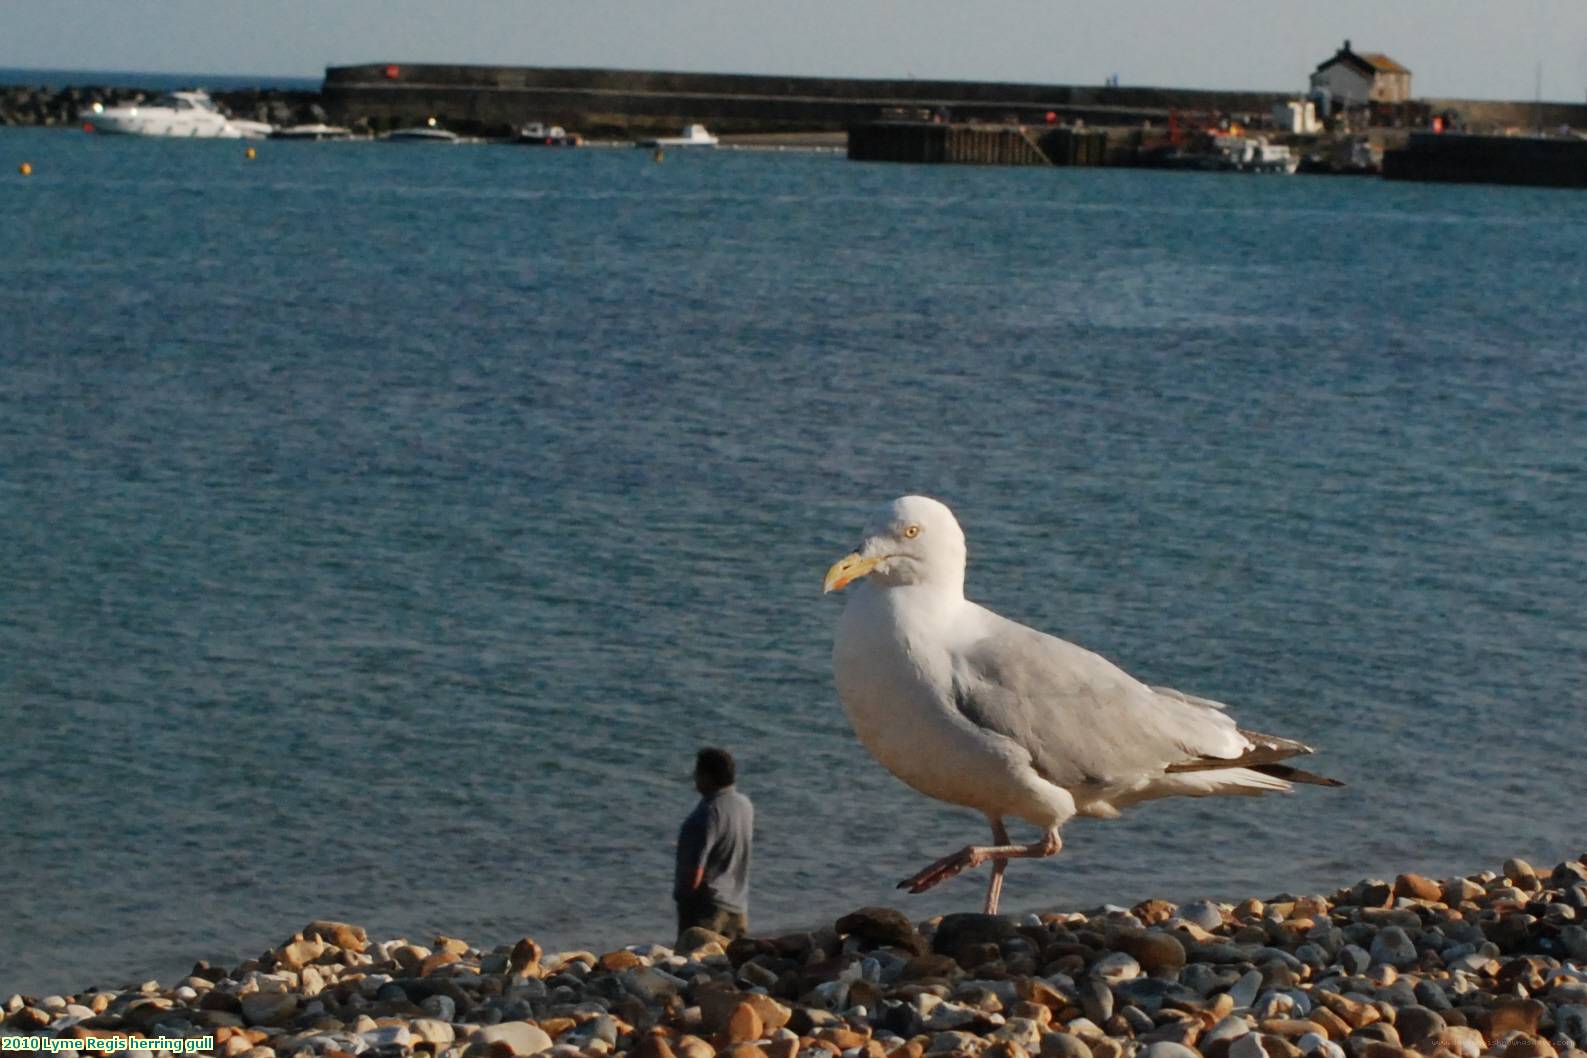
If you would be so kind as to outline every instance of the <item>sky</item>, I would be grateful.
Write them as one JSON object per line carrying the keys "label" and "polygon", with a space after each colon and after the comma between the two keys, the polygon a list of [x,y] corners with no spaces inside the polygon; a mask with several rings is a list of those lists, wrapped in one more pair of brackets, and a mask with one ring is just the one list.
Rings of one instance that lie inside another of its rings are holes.
{"label": "sky", "polygon": [[0,0],[0,67],[318,77],[327,65],[433,62],[628,68],[824,76],[942,78],[1095,85],[1116,74],[1121,84],[1301,92],[1311,71],[1349,38],[1355,50],[1384,52],[1411,69],[1415,96],[1531,100],[1539,91],[1547,101],[1587,101],[1587,3],[1578,0],[1168,0],[653,0],[17,0]]}

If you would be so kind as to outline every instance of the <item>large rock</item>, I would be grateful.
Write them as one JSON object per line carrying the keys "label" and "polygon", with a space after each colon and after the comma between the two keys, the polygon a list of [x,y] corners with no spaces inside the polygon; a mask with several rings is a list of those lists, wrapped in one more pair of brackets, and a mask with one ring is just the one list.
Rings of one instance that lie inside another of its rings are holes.
{"label": "large rock", "polygon": [[1374,963],[1381,963],[1393,966],[1399,969],[1410,969],[1416,965],[1418,955],[1416,947],[1405,930],[1395,926],[1390,926],[1377,933],[1371,942],[1370,954]]}
{"label": "large rock", "polygon": [[541,972],[542,947],[531,938],[524,937],[515,943],[508,954],[508,967],[511,974],[522,977],[539,977]]}
{"label": "large rock", "polygon": [[1414,873],[1403,873],[1396,878],[1393,890],[1394,896],[1427,901],[1443,901],[1443,888],[1436,882]]}
{"label": "large rock", "polygon": [[683,931],[677,941],[677,950],[681,953],[690,953],[714,944],[724,953],[730,941],[723,935],[703,927],[695,926]]}
{"label": "large rock", "polygon": [[1001,916],[972,913],[954,913],[942,918],[932,938],[932,951],[959,960],[961,954],[981,945],[997,945],[1020,936],[1018,929],[1010,919]]}
{"label": "large rock", "polygon": [[1437,1037],[1447,1026],[1445,1019],[1435,1011],[1419,1005],[1401,1007],[1396,1013],[1395,1026],[1399,1033],[1401,1041],[1406,1047],[1413,1047],[1424,1040]]}
{"label": "large rock", "polygon": [[480,1028],[470,1037],[470,1051],[477,1053],[490,1052],[495,1044],[501,1044],[508,1048],[513,1055],[533,1055],[551,1047],[553,1041],[547,1033],[537,1026],[524,1021],[509,1021]]}
{"label": "large rock", "polygon": [[296,995],[289,994],[256,992],[241,996],[239,1002],[242,1017],[248,1025],[278,1026],[283,1024],[295,1014],[298,1008],[299,1000]]}
{"label": "large rock", "polygon": [[894,909],[883,907],[865,907],[842,917],[834,925],[839,934],[857,936],[873,944],[898,947],[919,955],[927,950],[925,943],[906,915]]}
{"label": "large rock", "polygon": [[317,939],[299,938],[280,947],[275,953],[275,964],[279,968],[295,971],[300,970],[320,957],[326,950],[326,943]]}
{"label": "large rock", "polygon": [[1496,1042],[1507,1033],[1517,1031],[1536,1036],[1542,1018],[1549,1009],[1539,1000],[1509,996],[1500,996],[1495,999],[1489,1011],[1488,1037],[1491,1042]]}
{"label": "large rock", "polygon": [[366,931],[362,927],[332,920],[315,920],[303,929],[302,936],[307,939],[323,941],[348,951],[363,953],[368,949],[368,939]]}
{"label": "large rock", "polygon": [[1147,975],[1169,975],[1177,973],[1186,965],[1187,956],[1184,945],[1172,934],[1159,931],[1131,932],[1120,934],[1117,940],[1117,947],[1134,958]]}
{"label": "large rock", "polygon": [[758,1040],[764,1032],[764,1025],[757,1011],[751,1004],[741,1001],[734,1006],[719,1034],[718,1048]]}
{"label": "large rock", "polygon": [[455,1029],[449,1022],[433,1018],[420,1018],[410,1022],[409,1029],[412,1036],[418,1041],[440,1046],[451,1044],[455,1038]]}

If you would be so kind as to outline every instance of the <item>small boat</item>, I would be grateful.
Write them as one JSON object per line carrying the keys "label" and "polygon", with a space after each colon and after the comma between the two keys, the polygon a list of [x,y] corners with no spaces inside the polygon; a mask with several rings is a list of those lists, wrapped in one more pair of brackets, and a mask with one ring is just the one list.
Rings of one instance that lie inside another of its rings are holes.
{"label": "small boat", "polygon": [[535,146],[572,147],[580,146],[583,141],[579,135],[567,133],[563,127],[556,125],[545,125],[538,122],[524,124],[512,142],[519,145]]}
{"label": "small boat", "polygon": [[1218,137],[1217,152],[1212,156],[1210,168],[1241,172],[1290,175],[1296,172],[1300,162],[1299,157],[1292,154],[1287,146],[1271,144],[1259,137],[1231,136]]}
{"label": "small boat", "polygon": [[1382,170],[1382,150],[1374,148],[1373,144],[1365,137],[1359,137],[1348,142],[1332,144],[1322,151],[1308,155],[1302,159],[1298,172],[1332,175],[1380,175]]}
{"label": "small boat", "polygon": [[682,136],[654,138],[637,142],[637,146],[647,148],[698,147],[717,147],[719,138],[709,133],[703,124],[691,124],[686,127]]}
{"label": "small boat", "polygon": [[458,143],[463,139],[456,133],[434,126],[420,126],[391,131],[380,138],[395,142],[413,142]]}
{"label": "small boat", "polygon": [[314,141],[351,139],[353,135],[349,128],[332,126],[320,123],[298,125],[286,127],[279,127],[271,134],[271,138],[291,140],[310,140]]}
{"label": "small boat", "polygon": [[183,138],[261,139],[270,136],[274,127],[267,123],[228,117],[204,91],[176,91],[157,98],[151,102],[107,107],[97,102],[81,114],[85,128],[98,133]]}

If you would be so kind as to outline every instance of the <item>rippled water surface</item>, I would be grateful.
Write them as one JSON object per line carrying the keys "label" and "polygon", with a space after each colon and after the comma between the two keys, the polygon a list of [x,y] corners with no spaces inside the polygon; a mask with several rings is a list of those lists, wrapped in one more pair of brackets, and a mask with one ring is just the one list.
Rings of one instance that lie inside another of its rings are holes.
{"label": "rippled water surface", "polygon": [[758,929],[796,928],[882,901],[919,915],[979,905],[981,876],[908,898],[892,883],[985,831],[981,819],[912,794],[867,757],[850,734],[830,684],[830,634],[840,605],[819,583],[880,501],[921,490],[954,504],[970,536],[972,597],[1107,654],[1146,679],[1230,702],[1243,723],[1315,742],[1318,766],[1351,784],[1280,799],[1158,802],[1113,823],[1075,823],[1057,860],[1011,866],[1004,904],[1015,909],[1331,889],[1372,873],[1473,870],[1515,854],[1546,862],[1587,845],[1581,808],[1587,534],[1587,198],[1571,192],[1169,173],[867,166],[829,155],[623,151],[267,143],[250,163],[239,144],[131,140],[0,129],[0,994],[179,976],[194,958],[239,962],[322,915],[424,940],[437,929],[491,945],[530,934],[555,947],[670,939],[670,859],[695,745],[732,747],[759,812],[752,917]]}

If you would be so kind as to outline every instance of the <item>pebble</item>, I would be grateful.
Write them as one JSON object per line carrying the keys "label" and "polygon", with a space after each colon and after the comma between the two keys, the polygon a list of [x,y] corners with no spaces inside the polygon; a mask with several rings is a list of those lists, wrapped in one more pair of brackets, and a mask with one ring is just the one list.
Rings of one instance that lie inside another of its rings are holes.
{"label": "pebble", "polygon": [[1178,917],[1184,921],[1210,932],[1218,930],[1223,924],[1223,914],[1221,908],[1214,902],[1203,900],[1184,905],[1179,908]]}
{"label": "pebble", "polygon": [[1417,948],[1403,929],[1397,926],[1390,926],[1376,934],[1371,943],[1370,954],[1373,962],[1387,964],[1398,969],[1409,969],[1417,963]]}
{"label": "pebble", "polygon": [[1262,985],[1264,979],[1261,971],[1253,969],[1248,971],[1237,980],[1227,993],[1233,1001],[1235,1009],[1248,1009],[1255,1003],[1258,992]]}

